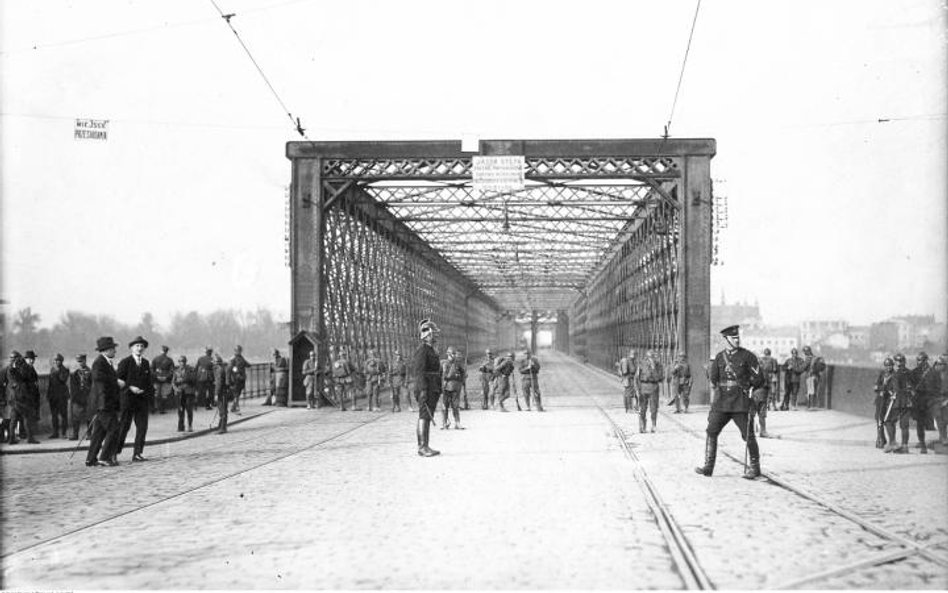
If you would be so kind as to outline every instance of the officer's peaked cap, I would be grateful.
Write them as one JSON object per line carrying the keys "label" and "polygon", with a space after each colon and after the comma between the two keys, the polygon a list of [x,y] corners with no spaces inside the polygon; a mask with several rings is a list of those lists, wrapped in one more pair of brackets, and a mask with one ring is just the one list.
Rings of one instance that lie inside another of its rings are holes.
{"label": "officer's peaked cap", "polygon": [[428,335],[440,333],[440,330],[434,322],[430,318],[425,318],[419,322],[418,329],[419,327],[419,334],[421,338],[427,337]]}
{"label": "officer's peaked cap", "polygon": [[720,334],[725,337],[738,337],[739,335],[740,325],[733,325],[725,328],[720,331]]}

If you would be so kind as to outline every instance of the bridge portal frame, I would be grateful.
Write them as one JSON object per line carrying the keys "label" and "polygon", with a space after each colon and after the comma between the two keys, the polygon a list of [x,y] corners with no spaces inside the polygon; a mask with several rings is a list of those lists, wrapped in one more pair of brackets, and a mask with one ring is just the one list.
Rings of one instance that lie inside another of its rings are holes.
{"label": "bridge portal frame", "polygon": [[[587,178],[596,176],[633,179],[648,184],[678,210],[677,295],[675,349],[686,352],[695,377],[694,401],[707,401],[709,390],[701,367],[709,359],[710,341],[711,186],[710,161],[717,149],[714,139],[602,139],[598,140],[481,140],[477,153],[463,151],[459,141],[349,141],[287,142],[285,155],[292,162],[290,205],[291,326],[294,343],[316,348],[322,365],[327,365],[328,352],[318,346],[326,341],[325,311],[326,285],[324,248],[327,215],[336,201],[359,199],[361,216],[377,217],[380,228],[435,265],[460,286],[465,286],[464,305],[474,296],[489,308],[497,305],[396,218],[361,195],[355,180],[414,180],[439,181],[471,178],[471,155],[523,155],[529,162],[526,178],[565,177]],[[291,350],[291,401],[303,401],[300,367],[304,358]],[[601,265],[586,285],[593,284],[607,269]],[[616,343],[605,348],[614,354],[623,354]],[[466,312],[463,324],[465,335],[471,326]],[[672,192],[662,182],[675,177]],[[577,300],[587,297],[579,290]]]}

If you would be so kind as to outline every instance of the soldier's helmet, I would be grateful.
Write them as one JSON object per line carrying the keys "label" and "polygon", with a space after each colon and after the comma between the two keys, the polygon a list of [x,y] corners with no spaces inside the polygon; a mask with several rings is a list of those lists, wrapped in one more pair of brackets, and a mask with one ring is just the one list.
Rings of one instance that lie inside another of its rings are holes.
{"label": "soldier's helmet", "polygon": [[765,348],[763,352],[764,354],[768,356],[771,355],[771,351],[769,348]]}
{"label": "soldier's helmet", "polygon": [[894,362],[892,358],[888,357],[884,360],[883,364],[884,366],[889,367],[894,366]]}
{"label": "soldier's helmet", "polygon": [[812,353],[811,347],[808,345],[807,345],[803,347],[803,351],[805,354],[809,354]]}
{"label": "soldier's helmet", "polygon": [[61,362],[64,361],[64,358],[62,354],[61,353],[57,353],[54,357],[54,360],[57,361]]}
{"label": "soldier's helmet", "polygon": [[905,363],[905,358],[904,354],[900,353],[896,353],[893,358],[896,362],[901,363]]}
{"label": "soldier's helmet", "polygon": [[169,347],[167,345],[163,345],[162,344],[161,349],[163,353],[167,353],[169,351]]}
{"label": "soldier's helmet", "polygon": [[798,353],[798,352],[797,348],[792,348],[791,350],[791,354],[793,355],[797,355]]}
{"label": "soldier's helmet", "polygon": [[490,357],[491,356],[493,356],[493,352],[491,349],[487,349],[486,351],[486,355]]}
{"label": "soldier's helmet", "polygon": [[929,358],[926,352],[922,351],[917,354],[916,359],[919,362],[927,361]]}
{"label": "soldier's helmet", "polygon": [[177,360],[180,363],[186,363],[187,361],[187,357],[184,355],[180,355]]}

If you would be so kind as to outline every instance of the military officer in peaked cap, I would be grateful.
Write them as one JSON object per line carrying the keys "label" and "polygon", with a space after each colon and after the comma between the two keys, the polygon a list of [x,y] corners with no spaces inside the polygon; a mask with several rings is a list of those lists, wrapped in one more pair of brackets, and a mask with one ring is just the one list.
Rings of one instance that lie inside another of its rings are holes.
{"label": "military officer in peaked cap", "polygon": [[441,392],[441,367],[439,357],[434,347],[441,331],[434,322],[429,319],[424,319],[418,324],[421,343],[412,356],[410,371],[414,379],[414,388],[419,410],[419,416],[417,427],[418,455],[425,457],[431,457],[441,453],[429,447],[430,425],[433,420],[433,412],[436,408]]}
{"label": "military officer in peaked cap", "polygon": [[760,476],[759,450],[752,425],[749,421],[752,402],[750,395],[751,390],[761,387],[765,380],[757,358],[754,354],[740,346],[739,326],[735,325],[723,329],[721,333],[728,347],[717,354],[710,368],[709,377],[712,387],[712,393],[717,392],[712,402],[708,420],[705,459],[704,465],[694,469],[697,473],[711,477],[715,464],[718,436],[727,423],[732,420],[738,425],[742,437],[746,442],[750,457],[750,465],[743,477],[753,479]]}

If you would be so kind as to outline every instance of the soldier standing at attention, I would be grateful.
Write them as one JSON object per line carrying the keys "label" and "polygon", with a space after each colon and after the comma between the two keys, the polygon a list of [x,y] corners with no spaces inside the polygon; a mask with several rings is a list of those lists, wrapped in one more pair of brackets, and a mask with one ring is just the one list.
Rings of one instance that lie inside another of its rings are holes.
{"label": "soldier standing at attention", "polygon": [[540,364],[537,358],[533,356],[529,349],[525,349],[523,358],[519,362],[518,369],[521,379],[521,385],[523,389],[527,410],[531,411],[531,393],[536,402],[536,410],[542,413],[543,409],[538,381],[538,373],[540,369]]}
{"label": "soldier standing at attention", "polygon": [[682,404],[684,404],[684,412],[688,413],[690,402],[690,393],[693,382],[690,366],[685,353],[681,352],[671,370],[668,379],[671,384],[669,387],[673,390],[674,396],[673,401],[668,403],[674,403],[676,407],[675,413],[681,413],[682,409]]}
{"label": "soldier standing at attention", "polygon": [[376,349],[369,349],[366,359],[363,366],[366,384],[366,389],[369,411],[381,411],[380,400],[379,401],[381,387],[386,369],[385,363],[379,358]]}
{"label": "soldier standing at attention", "polygon": [[119,362],[117,370],[117,378],[124,383],[124,404],[121,420],[121,427],[114,454],[120,454],[133,420],[136,428],[132,461],[139,462],[147,460],[142,456],[147,432],[150,408],[149,404],[152,386],[152,377],[149,361],[141,355],[148,346],[148,342],[142,336],[138,336],[129,343],[131,354]]}
{"label": "soldier standing at attention", "polygon": [[894,362],[892,358],[885,358],[883,365],[883,369],[879,374],[874,389],[876,395],[875,402],[875,412],[874,417],[876,421],[877,429],[876,448],[884,448],[887,443],[885,432],[885,423],[890,412],[889,403],[892,402],[895,392],[894,383],[895,379],[894,368]]}
{"label": "soldier standing at attention", "polygon": [[911,371],[910,378],[911,384],[915,394],[915,401],[913,407],[915,417],[920,453],[927,454],[927,449],[925,434],[926,428],[934,423],[934,419],[940,411],[941,376],[930,364],[927,353],[919,352],[916,359],[916,367]]}
{"label": "soldier standing at attention", "polygon": [[514,370],[513,355],[511,352],[509,356],[498,356],[494,363],[495,386],[495,393],[499,407],[501,412],[509,412],[504,405],[504,401],[509,398],[510,388],[510,376]]}
{"label": "soldier standing at attention", "polygon": [[90,419],[87,412],[91,387],[91,370],[86,364],[87,356],[79,353],[76,357],[77,366],[70,374],[70,381],[69,385],[71,432],[70,440],[79,440],[80,425],[85,424],[87,432],[90,427],[89,423]]}
{"label": "soldier standing at attention", "polygon": [[174,361],[168,355],[169,347],[163,344],[161,347],[162,352],[151,361],[154,380],[152,404],[151,407],[153,412],[164,414],[168,401],[173,396],[173,389],[172,382],[174,367]]}
{"label": "soldier standing at attention", "polygon": [[177,403],[178,422],[177,431],[181,432],[185,431],[184,419],[187,415],[187,431],[192,433],[193,416],[195,401],[195,369],[187,364],[187,357],[181,354],[178,358],[178,366],[175,367],[173,377],[173,385]]}
{"label": "soldier standing at attention", "polygon": [[461,387],[466,379],[466,370],[457,356],[457,352],[453,346],[449,346],[446,351],[446,359],[441,362],[441,374],[443,394],[442,406],[443,418],[442,430],[449,428],[448,417],[448,409],[452,410],[455,423],[455,429],[464,429],[460,424],[459,403]]}
{"label": "soldier standing at attention", "polygon": [[[909,454],[908,443],[910,418],[912,410],[912,398],[911,373],[906,367],[905,355],[898,353],[893,358],[896,365],[894,372],[892,401],[887,404],[888,413],[885,422],[888,443],[884,449],[885,453]],[[901,434],[901,445],[896,446],[895,426],[898,422]]]}
{"label": "soldier standing at attention", "polygon": [[117,345],[111,337],[102,337],[97,340],[96,349],[99,353],[92,365],[91,372],[92,387],[90,393],[90,406],[96,412],[92,420],[90,443],[86,460],[86,466],[119,465],[111,454],[119,429],[119,413],[121,409],[120,390],[125,385],[118,378],[111,362],[116,353]]}
{"label": "soldier standing at attention", "polygon": [[69,396],[69,369],[63,365],[64,356],[58,352],[54,358],[48,377],[46,396],[50,410],[53,431],[49,438],[60,438],[60,425],[62,429],[61,437],[66,439],[68,430]]}
{"label": "soldier standing at attention", "polygon": [[213,350],[211,346],[206,346],[204,355],[198,358],[194,366],[196,373],[196,395],[197,405],[204,405],[206,410],[211,410],[213,403]]}
{"label": "soldier standing at attention", "polygon": [[738,425],[742,438],[746,442],[750,457],[750,464],[743,478],[754,479],[760,475],[759,450],[750,418],[751,397],[750,390],[760,387],[764,380],[756,356],[740,346],[739,326],[735,325],[722,329],[721,334],[727,343],[727,348],[717,354],[710,370],[710,380],[713,387],[712,393],[717,392],[712,402],[708,420],[704,466],[694,468],[697,473],[707,476],[712,475],[715,464],[718,436],[723,428],[732,420]]}
{"label": "soldier standing at attention", "polygon": [[240,414],[240,397],[246,385],[247,369],[251,366],[242,355],[242,345],[237,345],[234,350],[234,356],[228,361],[228,384],[230,388],[233,401],[231,408],[231,412]]}
{"label": "soldier standing at attention", "polygon": [[272,376],[273,392],[276,406],[287,407],[288,403],[288,383],[289,375],[288,362],[286,358],[282,357],[278,349],[273,349],[274,361],[271,365],[270,369]]}
{"label": "soldier standing at attention", "polygon": [[353,367],[348,358],[344,348],[340,347],[337,350],[337,355],[332,364],[332,375],[339,401],[340,408],[341,412],[346,410],[346,399],[351,397],[351,409],[356,410],[356,406],[355,397],[353,389]]}
{"label": "soldier standing at attention", "polygon": [[791,356],[784,363],[784,368],[786,375],[785,385],[786,389],[781,409],[785,411],[789,409],[796,411],[798,406],[798,398],[801,381],[801,375],[806,371],[806,361],[799,354],[797,348],[791,349]]}
{"label": "soldier standing at attention", "polygon": [[438,455],[440,452],[429,447],[430,425],[433,420],[433,413],[440,397],[441,389],[441,370],[440,361],[434,346],[441,331],[431,319],[423,319],[419,324],[419,331],[421,343],[412,356],[411,367],[411,374],[415,383],[415,394],[419,408],[419,415],[416,431],[419,456],[430,457]]}
{"label": "soldier standing at attention", "polygon": [[659,401],[659,386],[664,377],[664,373],[661,363],[656,359],[652,350],[648,350],[643,361],[638,365],[636,378],[639,386],[640,399],[639,404],[639,423],[640,433],[645,433],[647,425],[646,416],[651,406],[652,433],[656,432],[656,426]]}
{"label": "soldier standing at attention", "polygon": [[[767,389],[768,401],[773,410],[776,411],[778,407],[777,402],[779,395],[778,384],[779,386],[779,365],[776,359],[771,356],[771,351],[768,347],[763,350],[763,356],[759,357],[759,363],[766,382],[764,388]],[[761,434],[762,438],[765,435]]]}
{"label": "soldier standing at attention", "polygon": [[494,403],[492,389],[491,389],[493,377],[493,354],[491,350],[487,349],[485,355],[485,359],[478,368],[483,401],[482,402],[482,410],[487,410],[489,406],[492,407]]}
{"label": "soldier standing at attention", "polygon": [[317,408],[317,390],[318,378],[317,376],[318,370],[316,362],[316,350],[311,350],[306,360],[303,364],[302,372],[304,391],[306,395],[307,409],[310,410]]}
{"label": "soldier standing at attention", "polygon": [[635,349],[630,349],[628,355],[619,360],[617,366],[624,392],[623,397],[625,409],[625,413],[632,413],[638,411],[638,386],[636,385],[637,363]]}
{"label": "soldier standing at attention", "polygon": [[[400,401],[403,387],[407,385],[407,366],[399,349],[395,348],[394,355],[390,365],[389,377],[392,393],[392,412],[401,412]],[[411,397],[406,394],[406,399],[409,405],[410,410],[414,411],[411,402]]]}

